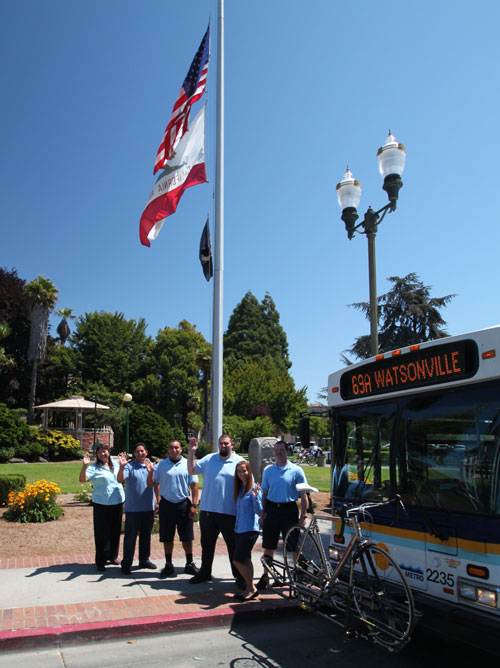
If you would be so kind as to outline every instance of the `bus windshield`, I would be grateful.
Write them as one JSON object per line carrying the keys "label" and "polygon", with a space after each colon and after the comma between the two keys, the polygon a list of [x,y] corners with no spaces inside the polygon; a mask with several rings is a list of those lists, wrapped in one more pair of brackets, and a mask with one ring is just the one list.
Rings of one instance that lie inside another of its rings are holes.
{"label": "bus windshield", "polygon": [[498,485],[500,424],[499,388],[496,384],[485,387],[473,387],[460,391],[451,391],[414,398],[403,408],[399,425],[397,477],[399,489],[407,503],[441,509],[446,511],[500,514],[500,502]]}
{"label": "bus windshield", "polygon": [[390,497],[391,490],[398,491],[407,505],[425,507],[448,512],[492,514],[500,515],[500,492],[498,483],[500,468],[500,388],[498,382],[472,386],[465,389],[435,391],[371,404],[345,406],[334,410],[334,450],[333,493],[338,497],[372,500],[382,500]]}

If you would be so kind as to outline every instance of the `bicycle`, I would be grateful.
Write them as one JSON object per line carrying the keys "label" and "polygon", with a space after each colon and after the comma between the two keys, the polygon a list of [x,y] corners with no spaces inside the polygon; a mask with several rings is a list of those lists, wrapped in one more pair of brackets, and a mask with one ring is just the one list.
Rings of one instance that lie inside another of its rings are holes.
{"label": "bicycle", "polygon": [[[300,606],[321,616],[346,629],[346,638],[360,636],[370,640],[391,652],[397,652],[409,642],[415,623],[416,613],[412,593],[398,565],[389,553],[362,535],[359,516],[366,516],[371,509],[397,503],[404,507],[399,496],[389,501],[378,503],[367,503],[352,507],[344,506],[339,516],[315,514],[310,494],[316,490],[304,482],[296,486],[299,492],[308,494],[308,510],[312,517],[308,526],[295,525],[288,531],[284,541],[284,563],[263,561],[264,568],[275,578],[275,586],[289,585],[289,597],[295,598]],[[341,521],[339,536],[343,536],[346,524],[353,527],[353,536],[333,567],[325,553],[318,524],[318,520]],[[278,571],[279,566],[283,567],[283,576]]]}

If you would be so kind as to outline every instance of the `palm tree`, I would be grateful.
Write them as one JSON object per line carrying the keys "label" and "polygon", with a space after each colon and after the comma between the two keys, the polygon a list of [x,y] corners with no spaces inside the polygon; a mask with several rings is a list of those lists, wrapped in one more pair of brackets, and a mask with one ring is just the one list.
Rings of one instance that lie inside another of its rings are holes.
{"label": "palm tree", "polygon": [[59,335],[59,340],[63,346],[69,337],[71,332],[67,319],[76,319],[76,316],[72,315],[72,309],[68,308],[60,308],[54,313],[62,318],[56,330]]}
{"label": "palm tree", "polygon": [[34,424],[34,409],[37,379],[38,363],[44,359],[48,333],[48,322],[50,313],[58,299],[57,295],[58,291],[52,281],[42,276],[24,285],[24,292],[30,306],[30,320],[31,326],[28,353],[28,361],[32,363],[32,372],[28,411],[28,424]]}

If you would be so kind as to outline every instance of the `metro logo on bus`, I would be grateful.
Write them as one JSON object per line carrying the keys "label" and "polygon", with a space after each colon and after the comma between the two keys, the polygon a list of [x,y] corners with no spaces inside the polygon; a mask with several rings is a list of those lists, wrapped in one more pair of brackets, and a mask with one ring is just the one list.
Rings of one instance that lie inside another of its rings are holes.
{"label": "metro logo on bus", "polygon": [[471,340],[463,340],[453,343],[445,343],[399,356],[385,359],[359,366],[342,374],[340,382],[340,391],[343,400],[359,398],[437,384],[469,378],[478,371],[478,352],[476,343]]}

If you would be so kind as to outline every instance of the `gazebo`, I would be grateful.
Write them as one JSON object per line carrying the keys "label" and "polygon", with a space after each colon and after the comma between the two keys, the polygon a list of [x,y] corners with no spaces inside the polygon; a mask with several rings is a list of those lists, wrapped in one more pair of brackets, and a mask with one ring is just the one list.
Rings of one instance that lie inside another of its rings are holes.
{"label": "gazebo", "polygon": [[94,441],[94,437],[109,446],[110,450],[113,446],[114,434],[112,429],[108,426],[97,428],[85,428],[83,418],[85,413],[90,413],[98,411],[108,411],[110,407],[93,401],[88,401],[82,396],[70,396],[72,397],[58,401],[35,406],[36,409],[43,410],[42,427],[46,429],[50,428],[49,421],[49,411],[65,412],[63,423],[64,427],[56,426],[57,430],[70,435],[80,441],[82,449],[89,451]]}

